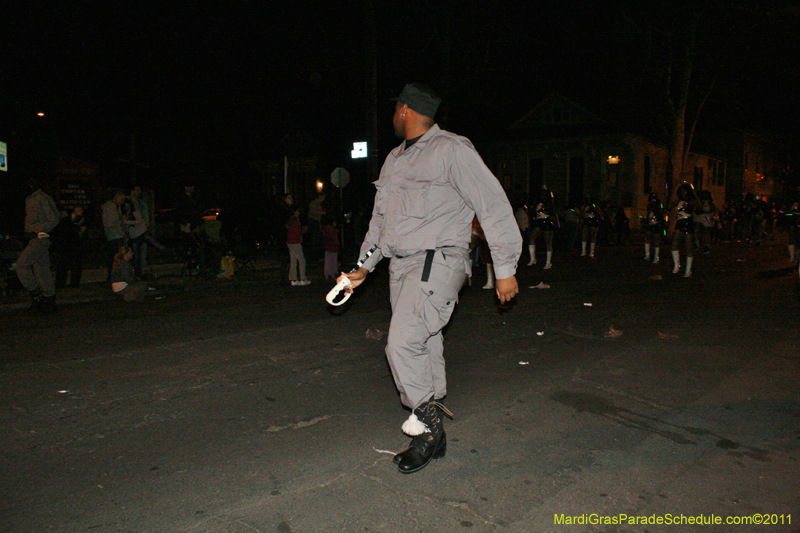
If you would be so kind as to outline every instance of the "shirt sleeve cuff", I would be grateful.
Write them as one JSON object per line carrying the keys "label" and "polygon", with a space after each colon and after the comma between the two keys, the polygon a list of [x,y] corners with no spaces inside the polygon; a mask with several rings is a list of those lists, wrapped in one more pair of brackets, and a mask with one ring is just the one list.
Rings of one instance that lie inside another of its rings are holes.
{"label": "shirt sleeve cuff", "polygon": [[497,279],[504,279],[509,278],[515,275],[516,271],[516,267],[514,265],[506,266],[500,266],[496,264],[494,265],[495,277]]}

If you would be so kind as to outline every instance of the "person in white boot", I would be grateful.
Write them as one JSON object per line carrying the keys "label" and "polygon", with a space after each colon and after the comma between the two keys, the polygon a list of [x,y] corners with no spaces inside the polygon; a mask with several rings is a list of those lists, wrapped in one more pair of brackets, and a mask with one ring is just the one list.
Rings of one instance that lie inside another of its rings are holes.
{"label": "person in white boot", "polygon": [[653,264],[659,264],[660,245],[665,233],[664,207],[656,193],[650,193],[649,202],[647,208],[647,218],[645,224],[645,241],[644,245],[645,249],[645,261],[649,261],[651,257],[651,243],[653,250]]}
{"label": "person in white boot", "polygon": [[700,208],[695,217],[696,241],[696,248],[699,248],[705,254],[710,253],[711,233],[719,218],[717,209],[710,191],[706,190],[702,190],[700,194]]}
{"label": "person in white boot", "polygon": [[486,289],[495,289],[495,278],[494,271],[492,263],[486,263],[487,275],[487,283],[481,288]]}
{"label": "person in white boot", "polygon": [[480,243],[481,249],[481,257],[486,265],[487,277],[487,283],[481,288],[486,289],[495,289],[495,275],[491,253],[486,237],[476,217],[473,224],[477,224],[477,229],[481,239]]}
{"label": "person in white boot", "polygon": [[671,248],[674,266],[672,274],[678,274],[680,270],[680,244],[684,243],[686,250],[686,266],[684,277],[691,277],[694,249],[694,237],[695,231],[694,214],[700,210],[699,201],[691,184],[683,183],[676,191],[679,202],[675,205],[676,217],[676,222],[672,237]]}
{"label": "person in white boot", "polygon": [[798,262],[798,253],[797,246],[800,241],[800,200],[800,194],[796,194],[796,199],[792,204],[786,214],[787,221],[788,243],[788,251],[791,265]]}
{"label": "person in white boot", "polygon": [[[524,242],[529,239],[530,229],[530,216],[526,205],[518,205],[514,212],[515,218]],[[535,265],[535,256],[530,245],[529,244],[530,260],[527,264],[527,266]]]}
{"label": "person in white boot", "polygon": [[540,235],[544,236],[546,248],[546,261],[544,269],[552,269],[553,241],[554,233],[557,224],[554,204],[552,196],[545,185],[543,186],[539,201],[536,206],[532,224],[529,248],[532,259],[528,266],[532,264],[536,264],[535,257],[535,252],[536,242]]}
{"label": "person in white boot", "polygon": [[598,230],[603,218],[602,210],[595,204],[593,198],[587,194],[585,202],[580,211],[583,226],[582,230],[581,257],[586,257],[587,241],[590,245],[589,257],[594,258]]}

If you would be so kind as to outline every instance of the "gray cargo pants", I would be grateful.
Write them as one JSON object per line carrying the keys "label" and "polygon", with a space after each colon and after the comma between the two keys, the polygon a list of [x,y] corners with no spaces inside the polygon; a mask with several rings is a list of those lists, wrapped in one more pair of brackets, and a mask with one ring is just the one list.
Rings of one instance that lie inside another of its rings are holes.
{"label": "gray cargo pants", "polygon": [[44,296],[50,297],[55,295],[55,283],[50,267],[50,258],[49,254],[50,238],[41,238],[33,237],[17,259],[15,268],[17,276],[25,289],[31,292],[41,290]]}
{"label": "gray cargo pants", "polygon": [[427,280],[424,280],[426,257],[425,252],[402,258],[394,257],[390,264],[390,296],[392,308],[392,316],[386,349],[387,358],[403,404],[412,410],[432,398],[439,399],[446,395],[446,382],[442,330],[449,320],[457,303],[458,293],[463,285],[469,264],[469,253],[467,249],[455,248],[445,248],[434,251]]}

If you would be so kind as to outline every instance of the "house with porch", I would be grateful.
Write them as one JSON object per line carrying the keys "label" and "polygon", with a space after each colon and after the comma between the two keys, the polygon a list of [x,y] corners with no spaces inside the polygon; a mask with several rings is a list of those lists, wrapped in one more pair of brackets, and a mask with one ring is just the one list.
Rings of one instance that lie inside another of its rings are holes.
{"label": "house with porch", "polygon": [[[534,201],[544,185],[552,192],[558,208],[579,207],[588,194],[599,201],[623,207],[633,227],[638,227],[635,221],[645,216],[649,193],[656,192],[664,202],[668,192],[668,148],[650,137],[627,128],[620,122],[606,119],[558,93],[552,93],[510,127],[505,138],[488,146],[486,152],[487,163],[501,182],[512,202],[523,203]],[[725,198],[727,165],[725,158],[709,153],[693,152],[688,155],[683,180],[692,183],[697,190],[708,189],[719,203]]]}

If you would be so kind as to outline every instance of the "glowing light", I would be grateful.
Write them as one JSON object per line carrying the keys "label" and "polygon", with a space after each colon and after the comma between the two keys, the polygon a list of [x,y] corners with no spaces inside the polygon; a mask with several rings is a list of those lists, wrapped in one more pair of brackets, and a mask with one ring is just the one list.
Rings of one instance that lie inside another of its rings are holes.
{"label": "glowing light", "polygon": [[317,191],[321,192],[323,189],[324,185],[322,181],[318,180],[317,179],[316,185]]}
{"label": "glowing light", "polygon": [[615,156],[609,155],[607,159],[608,164],[617,164],[621,161],[620,160],[619,156]]}
{"label": "glowing light", "polygon": [[353,159],[360,158],[364,158],[368,157],[368,147],[367,142],[354,142],[353,144],[354,148],[351,152],[351,156]]}
{"label": "glowing light", "polygon": [[43,117],[45,116],[44,112],[38,112],[37,115],[39,117]]}

